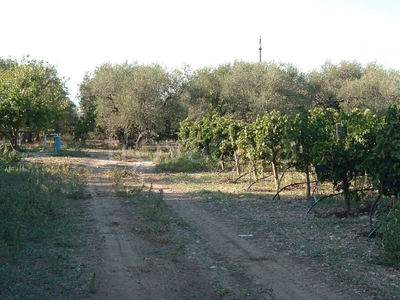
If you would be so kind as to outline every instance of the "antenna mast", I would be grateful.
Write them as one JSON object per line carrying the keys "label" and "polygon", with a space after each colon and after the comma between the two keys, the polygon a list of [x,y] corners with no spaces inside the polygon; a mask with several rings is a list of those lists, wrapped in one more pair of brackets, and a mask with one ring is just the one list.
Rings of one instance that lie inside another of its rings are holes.
{"label": "antenna mast", "polygon": [[262,60],[261,53],[262,48],[261,43],[261,37],[260,35],[259,44],[259,58],[260,64]]}

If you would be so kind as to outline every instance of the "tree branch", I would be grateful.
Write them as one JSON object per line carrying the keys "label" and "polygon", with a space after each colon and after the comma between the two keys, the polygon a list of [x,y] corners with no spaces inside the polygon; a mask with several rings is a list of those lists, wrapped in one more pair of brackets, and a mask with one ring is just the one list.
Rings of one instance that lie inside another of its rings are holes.
{"label": "tree branch", "polygon": [[317,200],[315,196],[313,196],[315,200],[315,201],[307,211],[306,214],[306,217],[316,205],[323,200],[327,198],[328,198],[338,195],[342,194],[344,192],[339,192],[341,193],[336,193],[325,196]]}
{"label": "tree branch", "polygon": [[[275,200],[276,197],[279,196],[280,192],[286,189],[287,188],[303,184],[307,184],[307,182],[300,182],[298,183],[292,183],[288,185],[287,185],[282,188],[276,193],[272,199],[273,200]],[[319,181],[312,181],[309,183],[316,183]]]}

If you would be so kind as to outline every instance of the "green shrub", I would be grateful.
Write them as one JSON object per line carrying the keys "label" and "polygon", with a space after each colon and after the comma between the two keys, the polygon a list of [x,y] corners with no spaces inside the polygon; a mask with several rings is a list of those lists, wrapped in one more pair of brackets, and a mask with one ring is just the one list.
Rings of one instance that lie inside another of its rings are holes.
{"label": "green shrub", "polygon": [[3,167],[20,161],[20,158],[17,151],[13,149],[12,148],[10,145],[6,144],[2,145],[0,145],[0,166]]}

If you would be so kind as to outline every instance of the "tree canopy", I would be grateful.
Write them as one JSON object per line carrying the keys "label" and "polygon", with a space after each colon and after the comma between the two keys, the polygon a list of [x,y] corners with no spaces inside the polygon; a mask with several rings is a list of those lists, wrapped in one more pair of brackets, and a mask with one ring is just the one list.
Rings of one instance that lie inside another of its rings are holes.
{"label": "tree canopy", "polygon": [[185,74],[176,70],[169,71],[157,64],[149,65],[140,65],[135,62],[131,63],[127,63],[114,65],[109,63],[99,66],[92,75],[87,75],[81,89],[84,93],[80,100],[86,112],[94,113],[97,126],[103,128],[108,135],[116,137],[120,139],[137,138],[145,133],[153,133],[157,135],[162,135],[166,132],[173,132],[179,130],[179,124],[185,112],[178,99],[186,83]]}
{"label": "tree canopy", "polygon": [[224,64],[215,69],[209,68],[204,68],[195,72],[191,79],[188,90],[189,94],[189,118],[194,118],[203,117],[211,112],[216,112],[221,115],[227,115],[231,117],[246,120],[255,120],[257,116],[263,112],[273,110],[279,110],[286,114],[294,114],[298,112],[311,107],[311,103],[307,97],[306,83],[304,74],[292,65],[288,64],[268,63],[251,63],[240,61],[236,61],[232,64]]}
{"label": "tree canopy", "polygon": [[29,129],[38,132],[42,132],[50,130],[54,130],[58,123],[72,106],[67,97],[67,90],[65,86],[65,81],[58,77],[56,69],[52,66],[42,61],[31,60],[25,57],[21,62],[10,60],[2,60],[0,67],[0,114],[2,117],[0,120],[0,127],[9,133],[13,146],[17,147],[17,135],[20,129]]}

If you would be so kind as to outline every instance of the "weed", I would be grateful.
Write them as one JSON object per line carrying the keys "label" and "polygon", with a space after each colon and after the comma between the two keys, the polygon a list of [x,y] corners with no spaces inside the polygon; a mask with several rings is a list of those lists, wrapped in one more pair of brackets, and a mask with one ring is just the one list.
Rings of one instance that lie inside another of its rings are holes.
{"label": "weed", "polygon": [[120,150],[120,152],[113,152],[111,158],[111,160],[118,161],[124,161],[125,159],[123,154]]}
{"label": "weed", "polygon": [[176,261],[176,257],[180,252],[184,252],[186,245],[184,244],[180,244],[174,251],[174,252],[173,256],[171,260],[174,261]]}
{"label": "weed", "polygon": [[134,174],[133,172],[128,170],[125,168],[116,168],[110,172],[110,176],[113,182],[114,189],[118,197],[119,196],[124,197],[128,197],[137,193],[139,193],[144,189],[143,185],[140,187],[134,186],[136,187],[131,187],[125,186],[126,181],[132,178]]}
{"label": "weed", "polygon": [[[148,241],[154,242],[169,248],[168,252],[172,255],[172,260],[176,259],[176,256],[183,251],[187,242],[187,237],[188,225],[164,202],[163,192],[161,190],[157,192],[152,190],[152,186],[146,188],[144,184],[129,187],[125,185],[125,181],[131,177],[132,173],[125,169],[114,169],[110,174],[117,196],[124,196],[124,203],[129,204],[138,216],[136,219],[137,221],[133,229],[142,233]],[[177,244],[184,246],[176,248],[172,247]]]}
{"label": "weed", "polygon": [[95,293],[97,289],[96,286],[96,273],[94,272],[91,278],[89,285],[89,292],[91,293]]}

